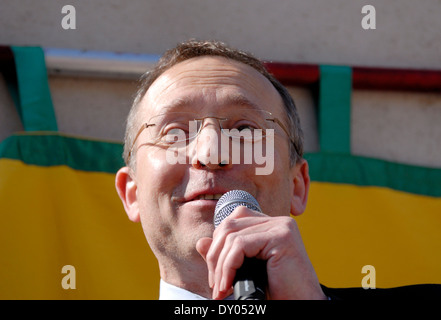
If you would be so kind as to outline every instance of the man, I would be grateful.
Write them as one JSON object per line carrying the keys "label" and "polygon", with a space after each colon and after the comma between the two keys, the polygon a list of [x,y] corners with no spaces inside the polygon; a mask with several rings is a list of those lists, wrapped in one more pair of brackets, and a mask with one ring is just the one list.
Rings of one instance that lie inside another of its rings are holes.
{"label": "man", "polygon": [[[116,176],[116,188],[130,220],[141,223],[147,240],[159,263],[161,280],[160,299],[195,299],[202,298],[225,299],[231,295],[234,276],[246,257],[254,257],[267,261],[268,288],[267,295],[269,299],[327,299],[319,282],[304,247],[295,220],[289,216],[302,214],[306,206],[310,181],[307,162],[303,158],[303,138],[295,105],[285,88],[267,72],[261,62],[249,54],[232,49],[221,43],[188,41],[165,53],[154,70],[146,74],[128,117],[124,149],[124,158],[127,166],[120,169]],[[256,212],[240,206],[214,230],[213,217],[217,201],[222,194],[235,189],[247,191],[257,199],[263,213]],[[258,161],[234,161],[235,152],[244,152],[247,143],[255,147],[270,140],[264,147],[274,164],[270,173],[257,174]],[[237,132],[248,131],[261,134],[260,138],[239,136]],[[240,148],[226,150],[223,137]]]}
{"label": "man", "polygon": [[[177,287],[206,298],[223,299],[231,294],[235,270],[240,267],[245,256],[267,260],[268,284],[268,296],[272,299],[326,299],[305,250],[295,222],[289,214],[299,215],[305,210],[309,186],[308,164],[303,158],[302,134],[296,109],[288,93],[265,69],[259,60],[245,53],[229,48],[222,43],[189,41],[166,53],[154,70],[147,74],[135,100],[128,119],[125,143],[125,159],[127,166],[119,170],[116,177],[116,187],[130,220],[141,222],[147,241],[158,260],[161,278],[161,298],[165,298],[163,290]],[[221,128],[220,119],[231,117],[253,122],[264,112],[271,113],[281,124],[267,123],[274,131],[274,167],[271,174],[256,175],[255,164],[235,163],[231,160],[232,152],[225,154],[214,140],[236,124],[228,124],[230,128]],[[185,141],[187,163],[170,163],[167,159],[170,145],[161,142],[161,129],[157,123],[169,114],[172,122],[183,114],[191,114],[188,119],[205,118],[195,137]],[[256,198],[264,213],[259,213],[240,206],[214,232],[213,215],[218,196],[234,189],[246,190]]]}

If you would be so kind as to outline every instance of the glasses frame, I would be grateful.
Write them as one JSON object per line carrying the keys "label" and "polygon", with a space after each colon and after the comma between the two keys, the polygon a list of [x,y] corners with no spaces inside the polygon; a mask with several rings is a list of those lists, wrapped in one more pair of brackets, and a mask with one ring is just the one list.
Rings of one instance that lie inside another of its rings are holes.
{"label": "glasses frame", "polygon": [[[288,137],[291,142],[294,146],[296,153],[299,154],[297,146],[295,142],[292,138],[284,124],[276,117],[271,117],[273,118],[267,118],[264,120],[269,121],[276,123],[277,124],[278,124]],[[143,131],[143,130],[156,125],[155,123],[144,123],[138,131],[132,143],[132,145],[128,154],[128,162],[129,162],[133,153],[133,149],[138,138]],[[218,120],[219,125],[222,131],[223,129],[220,122],[220,121],[224,121],[229,119],[224,117],[211,116],[207,116],[205,117],[192,119],[194,120],[198,120],[202,121],[202,125],[204,123],[205,119],[210,118]],[[201,126],[197,133],[193,138],[197,137],[202,129],[203,126]],[[265,110],[261,110],[269,115],[273,116],[271,112]]]}

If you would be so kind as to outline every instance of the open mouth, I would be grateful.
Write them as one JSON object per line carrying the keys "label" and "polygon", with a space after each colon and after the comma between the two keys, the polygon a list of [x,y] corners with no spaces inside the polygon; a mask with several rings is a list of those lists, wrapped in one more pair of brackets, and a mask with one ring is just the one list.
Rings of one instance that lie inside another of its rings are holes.
{"label": "open mouth", "polygon": [[193,200],[216,200],[216,201],[220,199],[223,194],[221,193],[217,193],[219,194],[202,194],[194,198]]}

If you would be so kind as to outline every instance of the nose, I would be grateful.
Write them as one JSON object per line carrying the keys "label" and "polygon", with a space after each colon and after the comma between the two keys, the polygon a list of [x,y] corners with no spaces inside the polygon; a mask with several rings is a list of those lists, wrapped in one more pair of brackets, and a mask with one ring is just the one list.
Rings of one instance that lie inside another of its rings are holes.
{"label": "nose", "polygon": [[198,135],[194,141],[195,147],[192,163],[193,167],[197,169],[207,169],[214,170],[231,168],[232,165],[231,160],[229,146],[229,137],[221,133],[221,128],[218,120],[209,118],[206,118],[201,125]]}

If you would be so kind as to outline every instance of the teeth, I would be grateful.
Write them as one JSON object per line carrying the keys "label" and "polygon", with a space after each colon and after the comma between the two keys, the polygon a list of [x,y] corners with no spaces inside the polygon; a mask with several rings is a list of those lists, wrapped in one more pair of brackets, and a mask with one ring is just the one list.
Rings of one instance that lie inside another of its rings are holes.
{"label": "teeth", "polygon": [[219,200],[222,195],[223,194],[202,194],[204,195],[200,195],[195,199],[201,200],[199,199],[210,200]]}

